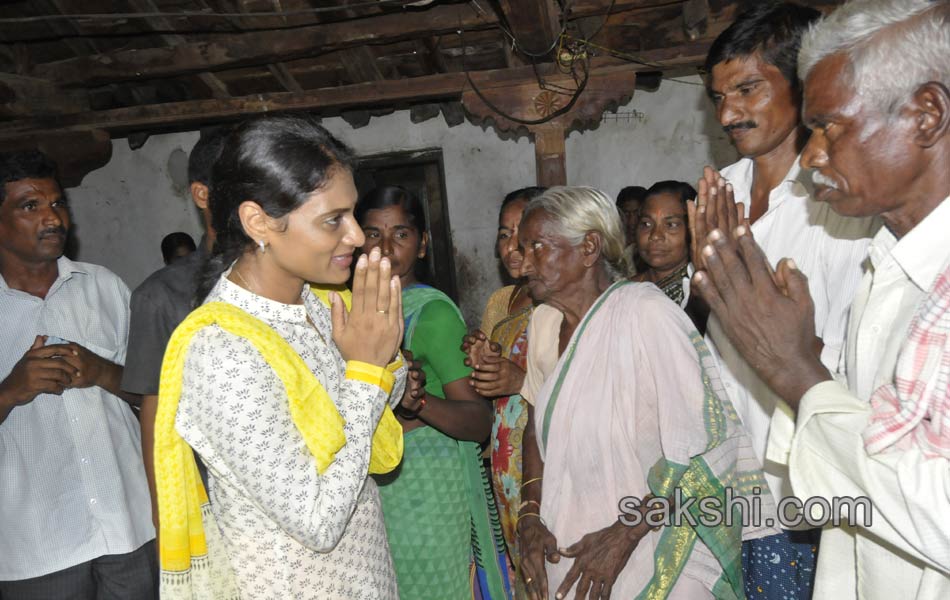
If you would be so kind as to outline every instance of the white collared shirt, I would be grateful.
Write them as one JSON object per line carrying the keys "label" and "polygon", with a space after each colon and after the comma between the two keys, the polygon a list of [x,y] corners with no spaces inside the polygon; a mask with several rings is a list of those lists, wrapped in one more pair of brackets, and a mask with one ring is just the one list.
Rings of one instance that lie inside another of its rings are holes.
{"label": "white collared shirt", "polygon": [[[129,553],[156,536],[151,521],[150,499],[142,460],[139,424],[127,403],[97,386],[67,390],[61,395],[41,394],[28,404],[14,408],[0,427],[0,580],[21,580],[52,573],[104,555]],[[0,275],[0,312],[3,316],[2,343],[0,347],[0,379],[5,378],[39,335],[50,335],[74,342],[113,362],[124,364],[129,320],[129,290],[117,276],[103,267],[60,258],[57,263],[59,274],[44,300],[8,286]]]}
{"label": "white collared shirt", "polygon": [[[809,288],[815,307],[816,335],[823,340],[822,362],[832,371],[836,370],[845,336],[850,305],[861,279],[870,236],[879,227],[876,219],[858,219],[838,216],[827,204],[816,202],[811,195],[813,187],[810,176],[796,160],[781,184],[770,192],[768,209],[751,227],[752,234],[774,268],[782,258],[791,258],[808,278]],[[710,316],[705,340],[720,364],[724,386],[749,433],[758,458],[763,461],[767,481],[776,499],[791,495],[784,458],[774,463],[765,461],[765,453],[771,428],[782,428],[790,432],[794,426],[789,409],[756,374],[727,338],[715,316]],[[745,203],[747,217],[750,209],[754,167],[752,159],[744,158],[720,172],[734,187],[735,201]],[[784,419],[771,419],[777,407],[786,415]]]}
{"label": "white collared shirt", "polygon": [[824,528],[815,583],[815,598],[933,600],[950,598],[950,460],[924,457],[917,448],[867,455],[862,437],[870,412],[869,398],[880,385],[892,382],[898,358],[912,320],[940,272],[950,263],[950,196],[899,241],[883,227],[873,239],[869,252],[871,266],[854,300],[845,353],[845,373],[839,373],[838,380],[815,385],[802,397],[793,438],[773,434],[768,454],[790,448],[789,461],[792,487],[799,496],[866,497],[873,502],[871,528]]}

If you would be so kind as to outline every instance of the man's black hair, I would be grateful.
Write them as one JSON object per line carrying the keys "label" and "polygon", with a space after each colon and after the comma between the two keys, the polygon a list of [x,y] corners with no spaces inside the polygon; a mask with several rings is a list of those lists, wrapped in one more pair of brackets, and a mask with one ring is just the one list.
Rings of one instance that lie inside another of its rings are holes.
{"label": "man's black hair", "polygon": [[223,127],[219,127],[214,129],[202,131],[200,139],[191,150],[188,163],[188,179],[189,183],[199,182],[210,188],[212,168],[221,153],[230,129]]}
{"label": "man's black hair", "polygon": [[621,189],[616,199],[616,207],[621,208],[624,203],[631,200],[635,200],[639,203],[642,203],[647,194],[647,189],[642,186],[628,186]]}
{"label": "man's black hair", "polygon": [[57,168],[55,162],[42,152],[38,150],[28,150],[26,151],[19,151],[0,153],[0,204],[5,198],[5,187],[7,183],[13,182],[25,179],[57,179],[56,172]]}
{"label": "man's black hair", "polygon": [[797,61],[802,36],[809,26],[821,16],[820,12],[812,8],[786,2],[763,1],[755,4],[752,8],[740,14],[733,23],[716,38],[709,51],[705,63],[705,70],[710,76],[715,65],[738,58],[745,58],[758,53],[765,62],[776,67],[790,84],[796,96],[801,94],[801,86],[797,73]]}
{"label": "man's black hair", "polygon": [[161,250],[165,264],[170,264],[175,258],[176,251],[182,247],[188,248],[190,252],[196,251],[196,245],[193,238],[188,233],[178,231],[168,234],[161,240]]}

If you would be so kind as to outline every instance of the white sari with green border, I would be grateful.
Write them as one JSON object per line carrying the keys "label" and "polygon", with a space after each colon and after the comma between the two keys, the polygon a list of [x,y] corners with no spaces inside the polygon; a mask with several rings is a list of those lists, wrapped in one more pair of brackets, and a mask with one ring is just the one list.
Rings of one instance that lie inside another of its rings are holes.
{"label": "white sari with green border", "polygon": [[[726,488],[732,488],[733,495],[758,501],[762,518],[775,518],[775,506],[748,438],[719,381],[718,370],[703,341],[684,312],[653,285],[621,281],[607,289],[585,315],[537,399],[535,418],[545,465],[541,514],[561,548],[575,543],[587,534],[608,527],[618,519],[622,497],[671,497],[678,487],[684,496],[698,499],[689,512],[699,517],[698,498],[713,497],[725,504]],[[741,564],[741,541],[777,533],[772,526],[744,526],[738,517],[732,526],[684,525],[667,527],[648,534],[633,553],[613,587],[612,597],[657,599],[696,596],[696,589],[706,589],[708,597],[724,599],[744,598]],[[546,566],[552,599],[573,561],[565,558]]]}

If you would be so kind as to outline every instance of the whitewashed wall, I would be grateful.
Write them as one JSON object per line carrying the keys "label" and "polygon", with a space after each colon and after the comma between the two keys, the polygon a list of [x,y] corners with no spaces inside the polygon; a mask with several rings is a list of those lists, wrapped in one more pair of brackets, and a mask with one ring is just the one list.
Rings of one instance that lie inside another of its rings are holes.
{"label": "whitewashed wall", "polygon": [[[507,191],[535,183],[533,146],[527,138],[502,142],[494,132],[466,123],[449,129],[441,117],[417,125],[410,122],[407,110],[373,119],[369,126],[354,130],[340,118],[328,119],[322,123],[362,155],[440,147],[443,153],[449,211],[463,312],[470,323],[475,323],[488,296],[500,283],[493,247],[498,205]],[[151,137],[143,148],[132,152],[124,139],[113,141],[113,156],[108,165],[88,175],[80,186],[69,190],[79,242],[78,259],[111,267],[133,288],[162,264],[159,247],[162,236],[179,229],[200,237],[201,225],[187,188],[187,153],[199,136],[191,132]],[[695,181],[703,164],[726,164],[735,158],[721,129],[714,122],[702,86],[665,80],[656,93],[637,91],[633,100],[613,115],[608,115],[597,130],[570,134],[566,146],[569,184],[596,186],[614,196],[624,185],[649,185],[657,180],[675,178]],[[688,78],[692,84],[700,83],[698,78]]]}

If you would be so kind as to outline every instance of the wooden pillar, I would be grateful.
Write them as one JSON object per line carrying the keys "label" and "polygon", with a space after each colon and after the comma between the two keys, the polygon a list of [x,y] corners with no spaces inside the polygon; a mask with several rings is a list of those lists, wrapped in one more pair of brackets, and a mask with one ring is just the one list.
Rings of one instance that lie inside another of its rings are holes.
{"label": "wooden pillar", "polygon": [[534,131],[537,181],[537,185],[548,187],[567,184],[566,169],[565,134],[562,127],[554,125],[538,127]]}
{"label": "wooden pillar", "polygon": [[[567,105],[571,98],[569,94],[564,94],[541,88],[536,79],[511,82],[472,77],[480,93],[468,88],[462,94],[462,105],[476,121],[492,126],[499,132],[526,131],[534,137],[537,186],[567,185],[565,139],[568,130],[589,128],[598,124],[603,113],[629,100],[634,91],[636,73],[630,65],[623,65],[591,72],[586,86],[569,111],[546,120]],[[549,83],[568,89],[576,84],[570,77],[564,75],[546,78]]]}

